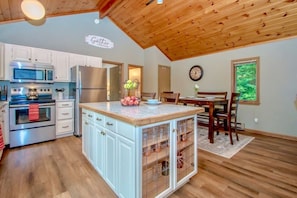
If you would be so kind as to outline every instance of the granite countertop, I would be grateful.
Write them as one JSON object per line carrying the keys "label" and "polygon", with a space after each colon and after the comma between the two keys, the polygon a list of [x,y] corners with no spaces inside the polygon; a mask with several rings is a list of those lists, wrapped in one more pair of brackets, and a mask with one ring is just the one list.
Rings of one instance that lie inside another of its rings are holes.
{"label": "granite countertop", "polygon": [[58,102],[63,102],[74,101],[76,99],[70,99],[64,98],[66,99],[55,99],[57,103]]}
{"label": "granite countertop", "polygon": [[111,117],[136,126],[141,126],[154,123],[168,120],[186,116],[194,115],[198,113],[204,112],[204,108],[198,107],[178,105],[171,104],[149,105],[142,102],[139,106],[122,106],[118,100],[113,102],[109,102],[87,103],[80,103],[80,107]]}
{"label": "granite countertop", "polygon": [[2,107],[9,104],[9,102],[7,101],[0,101],[0,107]]}

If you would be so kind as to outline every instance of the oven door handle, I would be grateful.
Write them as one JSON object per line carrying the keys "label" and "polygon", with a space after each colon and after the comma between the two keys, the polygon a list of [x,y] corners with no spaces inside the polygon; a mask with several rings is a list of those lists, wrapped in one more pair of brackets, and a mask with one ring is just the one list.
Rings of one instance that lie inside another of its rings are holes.
{"label": "oven door handle", "polygon": [[[29,107],[29,104],[23,104],[21,105],[10,105],[10,108],[14,108],[25,107]],[[42,104],[39,104],[39,106],[53,106],[56,104],[54,103],[46,103]],[[37,104],[39,103],[35,103],[33,104]]]}

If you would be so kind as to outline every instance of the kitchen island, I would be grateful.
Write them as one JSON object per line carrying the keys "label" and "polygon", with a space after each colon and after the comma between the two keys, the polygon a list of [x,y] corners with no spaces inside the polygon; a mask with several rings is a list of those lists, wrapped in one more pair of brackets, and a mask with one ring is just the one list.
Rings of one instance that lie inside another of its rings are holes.
{"label": "kitchen island", "polygon": [[196,114],[204,111],[204,108],[169,104],[151,105],[142,102],[139,106],[128,107],[122,106],[118,100],[114,102],[86,103],[81,103],[82,113],[82,152],[97,171],[118,196],[130,198],[135,197],[165,197],[172,193],[187,182],[191,177],[197,173],[197,121]]}

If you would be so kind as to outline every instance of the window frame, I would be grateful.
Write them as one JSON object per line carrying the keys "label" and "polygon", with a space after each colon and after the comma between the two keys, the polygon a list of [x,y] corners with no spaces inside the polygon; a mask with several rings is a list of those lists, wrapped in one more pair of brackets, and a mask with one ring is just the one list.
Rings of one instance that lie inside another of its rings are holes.
{"label": "window frame", "polygon": [[251,101],[247,100],[241,100],[241,98],[239,102],[240,104],[255,105],[259,105],[260,103],[260,57],[249,57],[251,58],[247,58],[232,60],[231,63],[231,88],[232,92],[236,92],[236,74],[235,76],[236,71],[236,67],[240,65],[237,64],[244,63],[255,62],[256,64],[256,100]]}

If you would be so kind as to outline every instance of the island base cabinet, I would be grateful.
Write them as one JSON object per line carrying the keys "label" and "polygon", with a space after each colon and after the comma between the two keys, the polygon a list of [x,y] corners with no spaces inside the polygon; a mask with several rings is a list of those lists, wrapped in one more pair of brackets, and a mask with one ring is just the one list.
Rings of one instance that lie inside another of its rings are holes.
{"label": "island base cabinet", "polygon": [[117,166],[118,174],[118,182],[117,180],[118,187],[117,191],[120,198],[121,197],[126,198],[135,197],[136,193],[135,192],[136,189],[135,180],[136,171],[135,166],[135,143],[125,138],[119,136],[118,139],[118,162]]}
{"label": "island base cabinet", "polygon": [[196,117],[187,117],[189,118],[177,119],[172,121],[145,127],[142,128],[142,192],[141,197],[145,198],[158,197],[166,197],[188,181],[191,177],[197,173],[197,141]]}
{"label": "island base cabinet", "polygon": [[186,116],[179,118],[147,125],[143,126],[136,126],[84,109],[82,111],[82,147],[83,153],[89,161],[110,187],[120,198],[136,198],[167,197],[184,184],[193,176],[197,173],[197,120],[196,115]]}
{"label": "island base cabinet", "polygon": [[106,143],[105,141],[106,149],[106,153],[105,157],[106,167],[104,175],[105,175],[105,180],[114,191],[116,191],[116,173],[117,173],[116,169],[116,165],[118,162],[116,155],[116,136],[114,133],[106,131]]}

